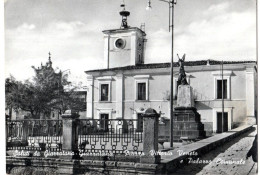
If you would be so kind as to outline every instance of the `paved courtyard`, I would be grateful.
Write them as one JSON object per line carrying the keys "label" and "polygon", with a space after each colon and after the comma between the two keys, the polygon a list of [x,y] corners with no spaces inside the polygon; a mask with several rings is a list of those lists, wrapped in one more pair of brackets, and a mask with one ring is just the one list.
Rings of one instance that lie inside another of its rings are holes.
{"label": "paved courtyard", "polygon": [[[194,159],[194,161],[190,161],[187,165],[181,168],[174,173],[174,175],[180,174],[199,175],[252,175],[256,174],[257,167],[257,163],[254,163],[251,157],[246,160],[246,155],[248,151],[251,147],[255,137],[256,133],[256,126],[254,131],[251,130],[245,133],[231,141],[201,157],[198,159]],[[204,163],[200,162],[204,161]],[[208,162],[211,161],[211,163]]]}

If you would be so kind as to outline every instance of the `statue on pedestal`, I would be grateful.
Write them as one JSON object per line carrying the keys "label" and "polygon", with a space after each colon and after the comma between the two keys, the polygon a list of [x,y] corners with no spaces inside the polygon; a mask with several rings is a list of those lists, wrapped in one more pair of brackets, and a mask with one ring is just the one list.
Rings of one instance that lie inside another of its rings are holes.
{"label": "statue on pedestal", "polygon": [[205,137],[204,124],[201,123],[201,118],[199,113],[198,113],[194,103],[193,92],[192,88],[188,83],[186,79],[186,74],[184,69],[185,53],[182,58],[181,60],[178,54],[177,55],[180,61],[178,61],[180,66],[179,71],[179,75],[177,83],[178,88],[177,95],[177,105],[174,109],[173,116],[174,125],[173,130],[173,140],[178,141],[183,141],[183,143],[195,141],[201,139]]}
{"label": "statue on pedestal", "polygon": [[181,60],[178,54],[177,54],[179,61],[178,59],[179,66],[180,64],[179,72],[179,76],[177,82],[177,87],[180,85],[188,85],[188,83],[186,79],[186,74],[184,68],[185,54],[183,56]]}

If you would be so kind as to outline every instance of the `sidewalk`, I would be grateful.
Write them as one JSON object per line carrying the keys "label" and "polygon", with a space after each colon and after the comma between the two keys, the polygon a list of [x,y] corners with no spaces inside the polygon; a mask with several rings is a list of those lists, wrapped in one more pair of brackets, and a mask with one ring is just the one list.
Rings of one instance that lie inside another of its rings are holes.
{"label": "sidewalk", "polygon": [[209,138],[187,145],[179,146],[179,148],[173,150],[167,151],[170,152],[170,155],[162,155],[161,158],[161,164],[164,164],[166,172],[173,172],[179,169],[180,167],[185,165],[188,161],[190,157],[200,157],[211,151],[216,148],[225,144],[233,140],[240,135],[248,131],[253,129],[253,127],[251,126],[245,125],[224,133],[215,135]]}
{"label": "sidewalk", "polygon": [[253,162],[251,157],[246,160],[246,155],[251,147],[255,137],[256,130],[252,130],[241,135],[235,138],[231,141],[218,147],[210,152],[199,158],[201,162],[202,161],[211,160],[211,163],[205,164],[196,164],[190,163],[182,168],[178,169],[174,174],[177,175],[181,174],[185,174],[194,175],[192,174],[200,175],[204,175],[208,174],[213,175],[253,175],[257,174],[256,171],[257,167],[257,163]]}

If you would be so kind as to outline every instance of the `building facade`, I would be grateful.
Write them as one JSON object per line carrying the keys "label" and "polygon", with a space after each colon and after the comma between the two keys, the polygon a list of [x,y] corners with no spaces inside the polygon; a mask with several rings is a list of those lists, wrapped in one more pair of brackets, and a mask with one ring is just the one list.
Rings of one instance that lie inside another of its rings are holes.
{"label": "building facade", "polygon": [[[162,117],[169,118],[170,106],[169,100],[170,88],[170,63],[162,63],[160,64],[146,64],[89,71],[86,70],[89,89],[87,99],[87,117],[97,119],[105,118],[112,119],[122,118],[123,119],[138,119],[147,108],[152,108],[161,113]],[[256,63],[251,60],[246,62],[224,62],[223,67],[223,85],[224,107],[224,126],[229,130],[243,124],[255,122],[255,117],[257,112],[256,75]],[[222,112],[222,66],[221,62],[213,61],[202,61],[186,62],[185,69],[187,73],[187,81],[192,87],[196,107],[201,115],[201,120],[204,125],[208,135],[218,131],[222,126],[220,119]],[[178,68],[177,64],[174,64],[174,92],[176,97],[177,88]]]}
{"label": "building facade", "polygon": [[[145,60],[145,50],[146,36],[145,32],[140,29],[127,26],[119,29],[109,30],[103,31],[104,35],[104,69],[85,71],[87,75],[88,92],[87,99],[87,118],[100,119],[138,119],[141,127],[142,119],[142,113],[148,108],[152,108],[161,113],[161,117],[170,118],[170,63],[144,64]],[[225,61],[203,60],[201,61],[195,61],[185,62],[185,68],[187,76],[187,80],[193,89],[193,94],[195,102],[195,106],[201,115],[201,121],[204,125],[207,135],[214,133],[222,132],[221,128],[227,131],[240,125],[247,123],[255,123],[257,111],[257,85],[256,81],[257,69],[255,61]],[[179,70],[177,61],[174,65],[174,92],[174,96],[177,97],[177,82]],[[173,105],[176,106],[176,97]],[[222,109],[225,110],[222,116]]]}

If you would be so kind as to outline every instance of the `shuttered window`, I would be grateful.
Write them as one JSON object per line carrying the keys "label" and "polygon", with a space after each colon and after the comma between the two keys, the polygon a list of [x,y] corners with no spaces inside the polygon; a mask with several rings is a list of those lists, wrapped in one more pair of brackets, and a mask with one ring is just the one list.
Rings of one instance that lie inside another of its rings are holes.
{"label": "shuttered window", "polygon": [[138,85],[138,91],[137,94],[138,92],[137,97],[138,97],[137,100],[146,100],[146,83],[138,83],[137,87]]}
{"label": "shuttered window", "polygon": [[109,85],[107,84],[101,84],[101,90],[100,95],[101,93],[101,99],[99,100],[104,101],[108,101],[109,97],[108,99],[109,93]]}
{"label": "shuttered window", "polygon": [[223,92],[223,98],[226,99],[227,99],[227,81],[225,78],[223,81],[223,90],[222,87],[222,80],[217,80],[217,99],[222,99],[222,90]]}

